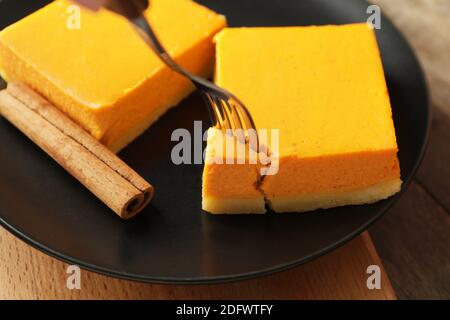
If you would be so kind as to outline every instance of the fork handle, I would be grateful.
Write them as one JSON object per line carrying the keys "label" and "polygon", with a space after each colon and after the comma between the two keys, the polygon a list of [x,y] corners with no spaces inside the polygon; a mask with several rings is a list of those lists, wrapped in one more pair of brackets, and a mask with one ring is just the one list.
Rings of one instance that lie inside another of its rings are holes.
{"label": "fork handle", "polygon": [[103,7],[104,7],[114,12],[124,16],[129,19],[133,19],[139,17],[143,11],[147,9],[149,5],[149,0],[74,0],[84,6],[92,10],[96,11]]}
{"label": "fork handle", "polygon": [[173,59],[168,53],[156,35],[145,17],[141,13],[141,15],[131,20],[133,24],[143,31],[145,36],[144,39],[161,60],[172,69],[177,72],[180,73],[189,78],[193,77],[188,71],[176,63]]}
{"label": "fork handle", "polygon": [[[152,49],[163,62],[173,70],[189,79],[198,89],[203,90],[208,88],[212,88],[219,92],[226,92],[223,89],[218,87],[209,81],[202,78],[190,72],[186,69],[175,62],[161,43],[152,28],[151,25],[144,15],[140,15],[139,17],[131,20],[133,24],[146,34],[143,38]],[[231,94],[227,93],[222,93],[222,95],[226,96]]]}

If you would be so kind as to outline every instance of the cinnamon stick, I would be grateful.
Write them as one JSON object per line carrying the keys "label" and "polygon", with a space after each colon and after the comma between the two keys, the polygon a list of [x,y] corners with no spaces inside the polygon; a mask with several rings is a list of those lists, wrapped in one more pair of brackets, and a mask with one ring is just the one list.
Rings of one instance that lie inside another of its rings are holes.
{"label": "cinnamon stick", "polygon": [[150,201],[153,195],[153,187],[113,153],[89,134],[53,105],[24,84],[18,83],[9,83],[7,89],[0,91],[0,113],[9,121],[55,160],[59,164],[109,207],[113,211],[123,219],[129,219],[144,209]]}

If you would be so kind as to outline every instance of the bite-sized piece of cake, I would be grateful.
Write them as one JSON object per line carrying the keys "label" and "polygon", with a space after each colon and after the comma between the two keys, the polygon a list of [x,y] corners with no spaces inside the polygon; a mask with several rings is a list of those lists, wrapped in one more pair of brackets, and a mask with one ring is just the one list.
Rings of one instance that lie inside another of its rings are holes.
{"label": "bite-sized piece of cake", "polygon": [[[391,196],[400,190],[401,183],[395,132],[391,112],[391,107],[378,47],[374,33],[364,23],[340,26],[260,28],[228,28],[218,34],[215,39],[217,46],[216,82],[238,96],[249,109],[259,129],[279,129],[279,172],[275,175],[261,176],[255,166],[227,165],[206,165],[203,183],[203,209],[212,213],[261,212],[261,201],[265,198],[267,204],[276,212],[298,212],[330,207],[371,203]],[[209,138],[207,155],[214,154],[213,138]],[[249,199],[259,204],[249,208]]]}
{"label": "bite-sized piece of cake", "polygon": [[[203,197],[202,204],[203,210],[213,213],[265,213],[265,203],[263,193],[255,186],[259,180],[259,174],[260,166],[257,161],[250,161],[249,148],[242,144],[231,134],[225,134],[223,131],[216,128],[210,128],[208,132],[207,147],[205,153],[205,163],[203,175],[203,186],[202,191]],[[238,148],[244,149],[244,154],[237,152]],[[229,153],[230,148],[233,150]]]}
{"label": "bite-sized piece of cake", "polygon": [[[193,86],[188,80],[170,70],[158,58],[135,31],[131,24],[123,18],[107,10],[102,10],[97,13],[82,8],[77,22],[77,11],[72,2],[61,0],[52,3],[0,32],[0,73],[6,80],[23,82],[47,98],[113,151],[118,151],[138,136],[165,112],[193,91]],[[206,77],[212,73],[214,57],[213,36],[226,25],[225,18],[190,0],[153,0],[146,13],[162,42],[176,61],[194,73]]]}

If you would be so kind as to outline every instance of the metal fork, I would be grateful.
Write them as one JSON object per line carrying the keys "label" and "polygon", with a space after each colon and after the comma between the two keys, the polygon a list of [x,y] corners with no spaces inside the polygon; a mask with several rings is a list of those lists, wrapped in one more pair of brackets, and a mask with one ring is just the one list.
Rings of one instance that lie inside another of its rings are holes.
{"label": "metal fork", "polygon": [[164,63],[174,71],[184,76],[190,80],[201,93],[207,106],[212,124],[229,133],[235,134],[243,143],[251,142],[251,146],[258,149],[259,143],[254,121],[250,113],[243,103],[234,95],[230,92],[190,72],[178,64],[173,60],[159,40],[143,13],[149,7],[149,0],[77,0],[81,3],[95,9],[102,5],[108,9],[117,13],[125,17],[130,21],[144,33],[143,38],[152,49]]}

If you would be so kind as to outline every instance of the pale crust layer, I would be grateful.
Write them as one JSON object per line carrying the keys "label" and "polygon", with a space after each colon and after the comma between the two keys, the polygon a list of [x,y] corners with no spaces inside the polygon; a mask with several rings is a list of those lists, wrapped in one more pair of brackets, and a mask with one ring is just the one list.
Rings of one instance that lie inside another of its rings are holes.
{"label": "pale crust layer", "polygon": [[[356,190],[349,192],[323,193],[319,193],[297,196],[299,197],[267,199],[269,205],[275,212],[303,212],[349,205],[357,205],[374,203],[381,200],[388,198],[400,191],[402,182],[399,178],[391,181],[384,182],[362,189]],[[229,198],[225,199],[221,199],[213,197],[204,197],[202,204],[204,210],[214,214],[266,213],[264,198],[245,199]]]}
{"label": "pale crust layer", "polygon": [[342,206],[353,205],[370,204],[390,197],[400,191],[402,183],[401,179],[396,179],[371,186],[367,188],[356,190],[350,192],[332,193],[320,193],[304,195],[290,198],[281,198],[267,199],[270,207],[277,212],[303,212],[321,209],[325,209]]}

